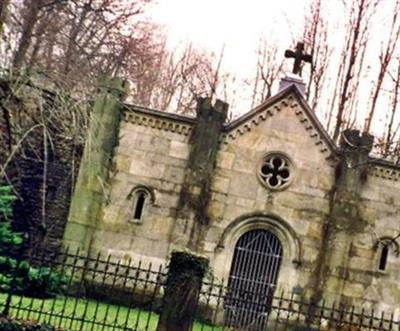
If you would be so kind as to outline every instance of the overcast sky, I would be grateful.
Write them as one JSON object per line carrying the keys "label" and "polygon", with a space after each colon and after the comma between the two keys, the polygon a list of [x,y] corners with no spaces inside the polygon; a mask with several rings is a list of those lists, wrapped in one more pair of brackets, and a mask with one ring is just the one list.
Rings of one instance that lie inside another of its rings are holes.
{"label": "overcast sky", "polygon": [[303,8],[308,1],[277,0],[245,0],[156,0],[149,14],[154,20],[166,26],[168,30],[169,45],[173,47],[184,41],[194,42],[198,47],[219,53],[225,42],[225,48],[223,65],[225,69],[240,74],[246,74],[254,67],[255,53],[260,36],[264,34],[273,40],[277,40],[290,46],[296,31],[301,31],[303,26]]}
{"label": "overcast sky", "polygon": [[[282,58],[285,49],[294,46],[297,41],[301,41],[304,29],[304,18],[312,0],[166,0],[154,0],[148,15],[155,21],[165,26],[167,30],[168,44],[172,49],[188,41],[192,42],[197,47],[219,54],[225,43],[225,47],[222,70],[236,74],[238,79],[254,77],[256,62],[256,52],[260,37],[264,36],[269,42],[277,45]],[[392,0],[382,0],[378,6],[374,32],[370,35],[368,69],[369,76],[364,77],[362,84],[373,84],[376,77],[374,72],[379,56],[381,37],[385,35],[384,30],[388,25],[388,21],[385,15],[393,4]],[[340,45],[344,38],[344,24],[343,20],[345,16],[343,4],[347,0],[324,0],[323,5],[329,18],[328,24],[329,32],[328,40],[332,48],[340,51]],[[241,105],[236,105],[235,114],[238,115],[249,110],[251,90],[244,88],[240,92]],[[367,110],[367,105],[362,103],[357,107],[361,118],[366,115],[361,113]],[[332,68],[337,68],[339,64],[333,59],[338,57],[331,56]],[[323,109],[320,109],[320,119],[324,121]],[[383,120],[386,112],[383,108],[380,114]],[[292,61],[286,60],[289,69]],[[378,131],[382,126],[377,122]],[[366,102],[366,97],[360,99]]]}

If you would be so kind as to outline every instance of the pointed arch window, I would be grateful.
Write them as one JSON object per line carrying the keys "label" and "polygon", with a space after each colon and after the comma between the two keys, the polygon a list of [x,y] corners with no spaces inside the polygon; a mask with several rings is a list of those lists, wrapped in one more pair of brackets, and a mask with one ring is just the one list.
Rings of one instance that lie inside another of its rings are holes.
{"label": "pointed arch window", "polygon": [[130,217],[129,221],[136,223],[142,223],[148,206],[154,202],[154,193],[149,187],[140,186],[133,189],[129,195],[127,199],[131,201],[130,206]]}

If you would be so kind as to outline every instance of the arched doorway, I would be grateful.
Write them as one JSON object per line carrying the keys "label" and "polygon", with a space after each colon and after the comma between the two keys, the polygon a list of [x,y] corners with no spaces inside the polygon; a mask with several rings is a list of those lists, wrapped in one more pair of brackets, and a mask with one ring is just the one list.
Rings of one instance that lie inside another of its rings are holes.
{"label": "arched doorway", "polygon": [[283,251],[281,243],[277,237],[270,231],[261,229],[249,231],[243,234],[236,243],[231,266],[228,284],[228,295],[225,302],[225,325],[239,328],[247,330],[262,330],[266,323],[277,280],[282,258]]}

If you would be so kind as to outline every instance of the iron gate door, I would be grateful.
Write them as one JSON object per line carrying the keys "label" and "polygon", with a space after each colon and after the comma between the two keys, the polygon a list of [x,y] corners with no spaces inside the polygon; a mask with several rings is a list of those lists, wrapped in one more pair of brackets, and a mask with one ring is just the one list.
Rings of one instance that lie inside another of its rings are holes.
{"label": "iron gate door", "polygon": [[266,324],[270,307],[272,301],[282,257],[282,247],[278,238],[268,230],[252,230],[241,236],[236,244],[231,267],[228,284],[228,293],[225,303],[225,325],[238,328],[241,330],[263,330]]}

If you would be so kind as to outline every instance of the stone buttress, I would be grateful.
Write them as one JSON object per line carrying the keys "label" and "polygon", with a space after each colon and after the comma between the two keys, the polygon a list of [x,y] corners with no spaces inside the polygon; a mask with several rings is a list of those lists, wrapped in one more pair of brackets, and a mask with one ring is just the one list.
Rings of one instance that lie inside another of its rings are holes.
{"label": "stone buttress", "polygon": [[184,182],[180,196],[175,223],[171,231],[170,238],[173,245],[187,247],[197,252],[201,252],[206,231],[211,222],[206,210],[211,196],[211,185],[215,168],[216,159],[219,148],[221,131],[228,112],[228,104],[218,100],[213,106],[210,98],[199,98],[196,110],[196,121],[190,139],[190,151],[186,173]]}
{"label": "stone buttress", "polygon": [[64,235],[64,245],[72,249],[79,248],[87,253],[90,249],[92,237],[102,205],[105,200],[105,195],[114,148],[118,142],[118,138],[120,121],[121,101],[125,98],[127,87],[127,83],[121,79],[115,78],[113,79],[105,79],[100,84],[99,94],[95,101],[92,112],[90,126],[80,167],[79,173],[72,200],[65,232]]}
{"label": "stone buttress", "polygon": [[340,145],[340,159],[335,172],[335,184],[331,191],[330,202],[330,213],[322,234],[322,245],[317,262],[317,286],[314,294],[317,301],[322,297],[334,300],[342,304],[346,304],[346,293],[344,293],[345,285],[348,278],[349,270],[354,266],[350,265],[352,241],[355,235],[363,231],[367,225],[366,221],[360,216],[360,211],[361,191],[367,179],[368,169],[368,155],[372,148],[373,141],[373,137],[366,133],[361,133],[357,130],[345,130],[342,135],[342,139]]}

